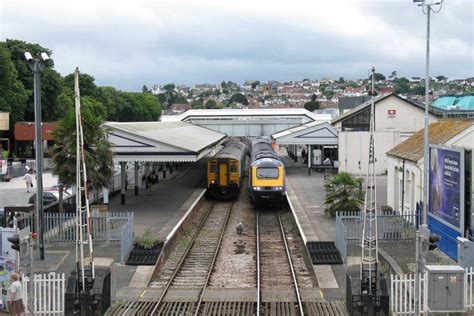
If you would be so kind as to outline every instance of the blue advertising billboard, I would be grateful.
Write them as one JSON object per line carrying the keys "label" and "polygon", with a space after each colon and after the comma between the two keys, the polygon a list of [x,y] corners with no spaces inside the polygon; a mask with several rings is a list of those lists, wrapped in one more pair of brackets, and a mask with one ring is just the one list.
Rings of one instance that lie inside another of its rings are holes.
{"label": "blue advertising billboard", "polygon": [[431,146],[430,150],[429,173],[429,214],[448,225],[452,228],[462,233],[464,229],[464,163],[464,156],[463,149],[458,149],[435,146]]}

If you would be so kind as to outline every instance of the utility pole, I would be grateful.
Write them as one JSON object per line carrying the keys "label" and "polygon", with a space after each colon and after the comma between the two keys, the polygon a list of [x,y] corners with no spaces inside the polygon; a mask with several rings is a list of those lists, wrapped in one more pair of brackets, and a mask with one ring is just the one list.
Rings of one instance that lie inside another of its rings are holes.
{"label": "utility pole", "polygon": [[44,69],[46,61],[50,59],[46,53],[41,53],[41,60],[38,58],[33,58],[30,52],[25,52],[25,57],[32,72],[33,72],[34,82],[34,103],[35,125],[35,145],[36,183],[37,190],[35,203],[36,215],[36,230],[38,234],[39,260],[45,260],[44,250],[43,227],[43,183],[42,179],[43,167],[42,132],[41,103],[41,96],[40,73]]}
{"label": "utility pole", "polygon": [[[429,85],[430,77],[429,64],[430,42],[430,23],[431,11],[438,13],[441,9],[444,0],[413,0],[413,2],[422,8],[422,12],[426,15],[426,54],[425,77],[425,105],[424,128],[424,152],[423,175],[422,222],[424,229],[428,230],[427,234],[429,235],[428,222],[429,198],[428,181],[429,183]],[[419,274],[422,267],[420,267],[420,256],[422,252],[420,248],[421,237],[419,232],[417,232],[416,245],[416,262],[415,291],[415,315],[419,315],[420,302],[418,301],[420,289],[419,284]],[[440,6],[436,12],[431,6]]]}

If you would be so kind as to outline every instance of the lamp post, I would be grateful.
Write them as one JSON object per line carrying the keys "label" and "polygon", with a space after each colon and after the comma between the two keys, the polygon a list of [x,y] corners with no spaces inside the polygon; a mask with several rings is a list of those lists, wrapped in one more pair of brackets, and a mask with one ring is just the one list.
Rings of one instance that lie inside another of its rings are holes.
{"label": "lamp post", "polygon": [[38,234],[39,257],[41,261],[45,259],[44,253],[43,224],[43,184],[42,180],[43,166],[42,133],[41,104],[41,96],[40,73],[45,67],[45,62],[51,58],[44,52],[40,54],[40,58],[34,57],[29,52],[25,52],[25,57],[32,72],[33,72],[34,82],[34,102],[35,124],[35,152],[36,174],[36,184],[37,190],[35,203],[36,205],[35,209],[36,213],[36,230]]}
{"label": "lamp post", "polygon": [[[422,12],[426,15],[426,55],[425,78],[425,105],[424,128],[424,156],[423,175],[422,220],[423,228],[428,230],[429,189],[428,191],[429,173],[429,79],[430,81],[429,72],[430,35],[430,19],[431,11],[438,13],[441,9],[444,0],[413,0],[413,2],[422,8]],[[420,255],[423,253],[420,250],[420,241],[421,237],[419,232],[417,232],[416,239],[416,263],[415,294],[416,300],[415,311],[415,315],[419,315],[419,307],[420,302],[418,301],[420,288],[419,287],[420,260]],[[432,6],[439,6],[438,10],[434,10]]]}

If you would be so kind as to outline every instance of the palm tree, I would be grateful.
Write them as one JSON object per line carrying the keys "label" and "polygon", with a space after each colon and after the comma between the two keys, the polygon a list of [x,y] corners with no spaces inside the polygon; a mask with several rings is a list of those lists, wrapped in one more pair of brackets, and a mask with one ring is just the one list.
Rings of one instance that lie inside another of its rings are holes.
{"label": "palm tree", "polygon": [[365,196],[362,186],[363,179],[352,177],[349,173],[342,172],[328,179],[325,184],[326,195],[325,202],[326,207],[325,212],[334,217],[338,211],[360,211],[360,206],[363,204]]}
{"label": "palm tree", "polygon": [[[87,187],[90,192],[98,190],[108,186],[113,175],[113,154],[111,150],[111,144],[108,140],[107,136],[107,132],[101,125],[103,122],[102,118],[95,116],[91,110],[86,106],[81,108],[87,177],[88,182]],[[60,191],[60,207],[62,204],[62,186],[72,186],[76,184],[76,128],[75,111],[72,107],[60,121],[57,128],[54,133],[55,143],[52,156],[53,160],[53,174],[58,176],[59,183],[61,184]]]}

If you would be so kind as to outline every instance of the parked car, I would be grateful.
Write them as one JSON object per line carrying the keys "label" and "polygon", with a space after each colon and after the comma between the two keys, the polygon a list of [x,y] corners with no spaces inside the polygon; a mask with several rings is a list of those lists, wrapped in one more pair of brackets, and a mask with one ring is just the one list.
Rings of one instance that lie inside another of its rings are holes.
{"label": "parked car", "polygon": [[[58,183],[48,188],[47,191],[58,191],[59,193],[60,185],[59,183]],[[64,185],[63,192],[64,192],[68,193],[71,197],[73,195],[73,191],[71,187],[65,186]]]}
{"label": "parked car", "polygon": [[[43,191],[43,205],[46,205],[59,201],[59,191],[53,190],[49,190],[47,191]],[[31,204],[35,204],[36,194],[35,192],[29,199],[29,203]],[[65,200],[71,197],[71,196],[67,191],[63,191],[63,200]]]}

